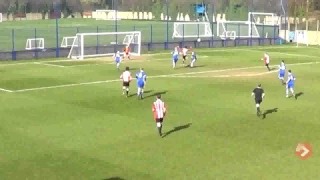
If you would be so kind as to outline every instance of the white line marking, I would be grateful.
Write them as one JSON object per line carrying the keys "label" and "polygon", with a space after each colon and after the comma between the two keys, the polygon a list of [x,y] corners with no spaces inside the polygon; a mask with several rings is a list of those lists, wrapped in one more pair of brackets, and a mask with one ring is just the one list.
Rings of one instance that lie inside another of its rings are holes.
{"label": "white line marking", "polygon": [[[248,49],[248,47],[229,47],[225,48],[225,47],[218,48],[214,48],[200,49],[196,51],[203,52],[225,52],[237,50],[244,51],[255,51],[260,52],[259,50],[273,49],[277,49],[282,48],[286,49],[297,48],[294,46],[272,46],[264,47],[259,46],[252,48]],[[105,61],[100,59],[106,57],[100,57],[98,58],[91,59],[85,60],[65,59],[46,61],[42,61],[39,63],[45,63],[64,62],[72,62],[95,61],[99,60],[100,61]],[[0,63],[0,67],[3,66],[9,66],[26,65],[35,64],[35,62],[25,62],[21,63]],[[166,55],[170,55],[169,51],[164,53],[148,54],[144,54],[141,56],[149,56]],[[300,54],[293,54],[289,56],[298,56],[313,57],[317,57],[315,56],[306,55]],[[204,58],[210,57],[208,56],[200,56]],[[300,47],[303,48],[311,48],[309,47]],[[320,48],[318,48],[312,47],[315,49],[320,49]],[[274,53],[279,53],[277,52],[271,52]],[[78,65],[73,65],[76,66]],[[65,66],[68,67],[70,66]]]}
{"label": "white line marking", "polygon": [[36,62],[33,64],[36,64],[48,66],[57,67],[63,68],[66,66],[52,64],[47,63],[43,62]]}
{"label": "white line marking", "polygon": [[[61,88],[68,87],[79,86],[84,85],[101,84],[103,83],[118,82],[122,80],[118,79],[113,79],[115,80],[98,81],[92,82],[78,83],[61,85],[51,86],[44,87],[32,88],[17,90],[11,91],[14,92],[23,92],[40,90],[51,89]],[[184,75],[200,74],[212,72],[220,72],[238,70],[243,70],[257,68],[266,68],[263,66],[253,66],[251,67],[235,68],[216,70],[202,71],[185,73],[181,73],[162,75],[148,76],[148,79],[153,78],[158,78],[175,76]],[[287,64],[287,66],[301,65],[316,64],[320,63],[320,62],[310,62],[306,63],[303,63]]]}
{"label": "white line marking", "polygon": [[199,75],[193,76],[181,76],[183,75],[175,76],[167,76],[170,78],[174,77],[179,78],[220,78],[235,77],[247,77],[260,76],[273,73],[277,72],[279,71],[267,71],[269,72],[257,73],[247,74],[231,75],[224,75],[208,76],[210,75],[206,76],[197,76]]}
{"label": "white line marking", "polygon": [[[272,53],[277,54],[281,54],[289,56],[294,56],[309,57],[316,58],[320,58],[319,56],[306,55],[302,54],[294,54],[290,53],[276,52],[269,52]],[[264,52],[260,50],[248,49],[244,49],[244,51],[259,52],[263,53]]]}
{"label": "white line marking", "polygon": [[12,90],[4,89],[5,88],[0,88],[0,91],[9,92],[14,92]]}

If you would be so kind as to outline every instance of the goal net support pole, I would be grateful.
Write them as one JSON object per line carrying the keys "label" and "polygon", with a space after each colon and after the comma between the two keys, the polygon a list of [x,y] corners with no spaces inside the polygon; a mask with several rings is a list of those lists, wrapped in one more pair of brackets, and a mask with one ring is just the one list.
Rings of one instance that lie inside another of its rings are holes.
{"label": "goal net support pole", "polygon": [[141,52],[141,31],[132,31],[130,32],[111,32],[89,33],[77,33],[75,37],[69,52],[68,58],[77,59],[81,59],[93,57],[112,56],[118,51],[123,52],[124,47],[129,46],[131,50],[130,54],[133,56],[140,56]]}

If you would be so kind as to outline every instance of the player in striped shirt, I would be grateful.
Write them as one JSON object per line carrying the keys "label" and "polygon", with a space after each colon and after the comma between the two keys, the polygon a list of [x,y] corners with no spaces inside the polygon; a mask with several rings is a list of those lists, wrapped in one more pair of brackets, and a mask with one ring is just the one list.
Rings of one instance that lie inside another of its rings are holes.
{"label": "player in striped shirt", "polygon": [[145,73],[143,68],[142,68],[139,70],[141,71],[136,74],[137,84],[138,88],[137,93],[138,98],[143,99],[144,87],[146,83],[147,77],[146,73]]}
{"label": "player in striped shirt", "polygon": [[119,70],[121,61],[121,56],[119,51],[117,51],[114,55],[114,57],[113,55],[116,65],[116,66],[119,72],[120,68]]}
{"label": "player in striped shirt", "polygon": [[129,70],[129,67],[126,67],[125,71],[121,74],[120,79],[122,79],[123,83],[123,94],[126,94],[126,97],[128,97],[129,91],[130,81],[131,83],[132,78],[131,74]]}
{"label": "player in striped shirt", "polygon": [[263,60],[266,67],[267,67],[268,71],[272,71],[271,70],[269,66],[270,62],[270,56],[266,53],[264,53],[264,57],[260,60]]}
{"label": "player in striped shirt", "polygon": [[185,64],[186,59],[188,51],[192,48],[190,47],[189,49],[186,45],[183,49],[182,47],[182,52],[181,50],[183,60],[183,64]]}
{"label": "player in striped shirt", "polygon": [[194,67],[194,63],[196,62],[197,58],[196,53],[194,52],[192,52],[191,57],[191,62],[189,66],[190,67],[192,67],[190,68]]}
{"label": "player in striped shirt", "polygon": [[161,95],[158,95],[156,100],[153,104],[152,106],[152,110],[154,115],[154,118],[156,122],[157,128],[160,136],[162,136],[162,124],[167,111],[167,109],[165,104],[161,99]]}

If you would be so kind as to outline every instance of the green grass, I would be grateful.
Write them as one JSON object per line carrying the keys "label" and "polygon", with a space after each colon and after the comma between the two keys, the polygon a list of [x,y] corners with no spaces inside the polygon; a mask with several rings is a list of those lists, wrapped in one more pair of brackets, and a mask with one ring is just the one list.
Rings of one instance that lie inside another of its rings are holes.
{"label": "green grass", "polygon": [[[64,37],[73,36],[77,33],[111,32],[118,31],[141,31],[142,35],[142,42],[158,42],[175,41],[172,39],[173,29],[173,22],[169,22],[168,27],[166,22],[154,21],[139,21],[125,20],[117,21],[117,29],[114,21],[110,21],[90,19],[82,19],[60,19],[58,22],[58,37],[59,47]],[[27,21],[6,21],[2,23],[0,28],[1,32],[0,39],[2,43],[0,45],[0,51],[23,50],[25,49],[27,39],[32,38],[44,38],[45,44],[45,48],[56,48],[57,44],[57,37],[56,20],[29,20]],[[86,45],[93,44],[93,45],[109,43],[116,40],[109,35],[108,37],[102,37],[86,39]],[[274,33],[276,32],[273,27],[265,26],[257,26],[258,31],[263,38],[267,32],[269,38],[276,36]],[[241,26],[234,23],[231,29],[231,26],[226,29],[237,31],[240,36],[248,35],[248,26]],[[202,29],[201,27],[191,26],[193,27],[183,26],[185,30],[180,34],[188,33],[197,35]],[[217,29],[216,24],[212,24],[212,33],[216,35],[216,31]],[[122,41],[123,37],[118,36],[118,40]],[[187,38],[183,39],[187,41]],[[167,33],[168,35],[168,41],[167,38]],[[195,40],[196,38],[191,39]]]}
{"label": "green grass", "polygon": [[[139,100],[135,97],[136,85],[133,81],[130,93],[133,97],[127,98],[121,94],[121,83],[112,81],[120,77],[113,64],[103,59],[83,61],[44,61],[39,64],[28,61],[17,64],[10,62],[0,62],[0,87],[14,92],[0,91],[1,114],[0,129],[0,180],[19,179],[45,180],[70,179],[97,180],[119,177],[127,180],[186,179],[219,179],[223,180],[244,179],[284,180],[319,179],[320,158],[317,152],[320,148],[319,131],[320,125],[319,120],[320,112],[316,104],[320,98],[319,73],[319,49],[314,47],[300,48],[281,46],[258,48],[198,49],[197,69],[184,68],[180,61],[177,70],[171,69],[171,58],[169,52],[155,54],[151,56],[140,57],[140,60],[124,61],[121,67],[130,66],[136,72],[137,68],[144,67],[149,77],[146,87],[145,100]],[[277,65],[281,60],[285,60],[287,67],[293,71],[297,79],[295,91],[304,93],[297,100],[285,97],[285,87],[281,85],[277,77],[277,73],[261,74],[266,72],[260,59],[265,50],[271,55],[271,65]],[[151,105],[158,93],[163,93],[163,100],[168,104],[168,113],[164,123],[164,132],[173,132],[161,139],[157,133],[155,123],[152,118]],[[265,119],[258,118],[255,114],[255,106],[250,92],[258,83],[262,83],[267,96],[262,104],[262,111],[278,108],[278,111],[267,115]],[[309,159],[302,161],[295,154],[296,145],[302,142],[312,143],[313,154]],[[245,74],[260,73],[260,76],[233,76]],[[219,75],[227,75],[230,77],[216,77]],[[61,66],[48,66],[53,64]]]}

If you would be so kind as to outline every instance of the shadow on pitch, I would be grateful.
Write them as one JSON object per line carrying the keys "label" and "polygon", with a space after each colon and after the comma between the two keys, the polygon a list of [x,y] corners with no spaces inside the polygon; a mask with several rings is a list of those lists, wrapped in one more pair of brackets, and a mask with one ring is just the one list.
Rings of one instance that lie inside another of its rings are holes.
{"label": "shadow on pitch", "polygon": [[173,127],[175,128],[165,133],[164,134],[162,137],[163,138],[171,134],[172,133],[176,132],[189,128],[192,124],[193,123],[188,123],[188,124],[175,127]]}
{"label": "shadow on pitch", "polygon": [[[158,95],[162,95],[167,93],[169,91],[163,91],[159,92],[155,92],[144,97],[146,99],[147,98],[154,97]],[[151,90],[150,92],[152,92]],[[145,93],[146,93],[146,92],[145,91]]]}
{"label": "shadow on pitch", "polygon": [[305,93],[302,92],[300,92],[296,94],[295,99],[299,99],[297,98],[301,96]]}
{"label": "shadow on pitch", "polygon": [[269,109],[264,112],[262,118],[263,119],[265,119],[268,114],[272,114],[273,113],[278,112],[278,108],[272,108],[274,109]]}
{"label": "shadow on pitch", "polygon": [[[144,94],[147,94],[153,92],[153,90],[147,90],[149,91],[144,91]],[[129,97],[137,96],[137,94],[130,94]]]}
{"label": "shadow on pitch", "polygon": [[104,179],[102,180],[125,180],[125,179],[118,177],[113,177]]}

